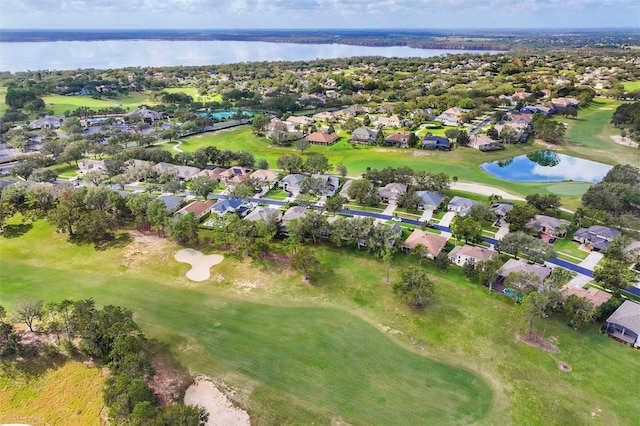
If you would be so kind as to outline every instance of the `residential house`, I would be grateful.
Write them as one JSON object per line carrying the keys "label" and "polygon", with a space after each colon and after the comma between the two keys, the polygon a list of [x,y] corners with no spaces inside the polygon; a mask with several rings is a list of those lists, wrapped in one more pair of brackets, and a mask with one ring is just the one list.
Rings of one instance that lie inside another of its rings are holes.
{"label": "residential house", "polygon": [[241,166],[233,166],[223,172],[219,175],[222,182],[227,186],[239,185],[247,179],[248,179],[251,174],[253,170],[249,168]]}
{"label": "residential house", "polygon": [[483,262],[489,260],[496,252],[487,248],[467,245],[462,246],[456,246],[448,255],[451,262],[461,266],[465,265],[467,263],[474,263]]}
{"label": "residential house", "polygon": [[307,213],[307,208],[300,206],[293,206],[286,210],[282,216],[282,227],[286,227],[291,220],[298,219],[305,217]]}
{"label": "residential house", "polygon": [[407,148],[409,147],[408,143],[411,135],[410,133],[395,133],[385,138],[385,145],[390,146],[394,146],[403,148]]}
{"label": "residential house", "polygon": [[505,148],[502,144],[485,135],[474,134],[470,137],[470,141],[468,146],[482,151],[501,149]]}
{"label": "residential house", "polygon": [[235,198],[221,198],[214,203],[211,207],[211,212],[221,216],[231,213],[235,213],[240,210],[244,203],[243,199]]}
{"label": "residential house", "polygon": [[537,277],[539,286],[541,286],[546,279],[551,273],[552,269],[545,266],[534,264],[529,264],[525,259],[510,259],[497,271],[495,283],[492,285],[492,289],[499,291],[503,291],[505,289],[504,282],[509,275],[515,272],[533,273]]}
{"label": "residential house", "polygon": [[162,113],[157,112],[147,108],[143,106],[130,113],[126,114],[127,116],[138,115],[144,121],[151,122],[163,119]]}
{"label": "residential house", "polygon": [[460,216],[464,216],[468,213],[472,206],[478,204],[482,204],[480,202],[466,198],[457,196],[454,196],[449,202],[447,206],[447,210],[457,212]]}
{"label": "residential house", "polygon": [[166,212],[169,214],[172,214],[176,212],[185,200],[183,198],[168,194],[163,194],[159,196],[156,199],[162,201],[165,205]]}
{"label": "residential house", "polygon": [[434,210],[438,208],[442,201],[444,195],[437,193],[429,191],[416,191],[416,194],[420,197],[420,201],[418,205],[418,210],[430,210],[428,209]]}
{"label": "residential house", "polygon": [[539,113],[543,115],[547,116],[553,113],[556,110],[553,108],[543,104],[540,104],[536,105],[531,105],[525,106],[520,109],[521,112],[530,113],[532,114]]}
{"label": "residential house", "polygon": [[250,221],[257,221],[262,220],[266,221],[270,220],[274,218],[278,221],[281,219],[283,212],[280,210],[268,207],[259,206],[250,212],[244,219]]}
{"label": "residential house", "polygon": [[164,162],[160,162],[153,167],[156,172],[160,173],[164,170],[170,169],[174,169],[178,178],[182,180],[187,181],[193,178],[196,174],[200,172],[201,170],[195,167],[187,166],[176,165],[169,163]]}
{"label": "residential house", "polygon": [[368,129],[363,127],[361,127],[354,130],[350,139],[350,142],[355,143],[369,145],[373,145],[375,144],[378,132],[373,130]]}
{"label": "residential house", "polygon": [[206,215],[210,210],[210,208],[214,205],[215,201],[213,200],[208,200],[206,201],[195,201],[186,206],[178,211],[177,214],[181,214],[185,215],[189,213],[193,213],[195,217],[199,219]]}
{"label": "residential house", "polygon": [[335,143],[339,138],[336,132],[331,133],[319,131],[310,134],[306,137],[307,141],[311,144],[322,145],[331,145]]}
{"label": "residential house", "polygon": [[592,303],[594,307],[598,307],[609,300],[613,296],[606,292],[593,287],[586,289],[570,286],[565,286],[562,291],[563,298],[566,300],[570,295],[575,295],[575,296],[584,298],[588,300]]}
{"label": "residential house", "polygon": [[626,299],[610,317],[606,321],[603,327],[603,331],[612,337],[616,339],[631,345],[635,348],[640,348],[640,304]]}
{"label": "residential house", "polygon": [[637,240],[632,242],[625,247],[624,251],[629,258],[631,259],[631,263],[636,263],[640,265],[640,241],[637,241]]}
{"label": "residential house", "polygon": [[407,185],[393,182],[386,185],[378,190],[380,198],[383,203],[396,203],[399,197],[407,191]]}
{"label": "residential house", "polygon": [[431,233],[416,229],[415,229],[409,237],[405,241],[402,248],[403,252],[409,252],[418,245],[426,247],[428,252],[427,257],[433,258],[439,254],[445,246],[447,241],[447,238]]}
{"label": "residential house", "polygon": [[290,174],[281,179],[278,183],[278,186],[287,192],[296,193],[296,194],[300,192],[302,181],[308,177],[302,174]]}
{"label": "residential house", "polygon": [[421,145],[421,149],[432,150],[444,150],[451,151],[451,144],[448,138],[440,136],[435,136],[429,133],[423,137]]}
{"label": "residential house", "polygon": [[581,228],[574,233],[573,240],[581,243],[590,245],[593,249],[600,250],[606,250],[612,240],[621,234],[619,231],[607,227],[605,226],[595,225],[588,228]]}
{"label": "residential house", "polygon": [[388,117],[386,116],[378,116],[375,120],[376,123],[383,126],[396,127],[398,128],[403,126],[406,120],[402,117],[397,115],[392,115]]}
{"label": "residential house", "polygon": [[199,172],[192,177],[196,178],[195,177],[205,176],[210,177],[214,179],[221,180],[220,174],[228,170],[220,167],[216,167],[212,169],[204,169]]}
{"label": "residential house", "polygon": [[371,108],[361,106],[360,104],[354,104],[344,109],[340,110],[335,113],[338,116],[354,117],[358,115],[367,114],[371,112]]}
{"label": "residential house", "polygon": [[441,114],[436,117],[435,116],[435,120],[440,122],[447,126],[460,126],[462,123],[461,119],[464,114],[470,112],[470,110],[457,107],[453,107],[448,109]]}
{"label": "residential house", "polygon": [[324,186],[323,195],[330,196],[334,196],[340,185],[338,176],[326,175],[320,175],[316,174],[311,176],[316,179],[320,179],[324,182]]}
{"label": "residential house", "polygon": [[545,234],[551,237],[563,237],[565,236],[570,225],[570,221],[545,215],[536,215],[534,219],[526,224],[526,228],[533,229],[540,234]]}
{"label": "residential house", "polygon": [[315,121],[332,121],[336,119],[336,117],[334,113],[327,111],[322,111],[324,112],[320,112],[313,115],[312,118]]}
{"label": "residential house", "polygon": [[106,164],[111,160],[98,160],[86,159],[82,159],[78,162],[78,166],[80,173],[85,173],[91,170],[95,170],[99,169],[104,170]]}
{"label": "residential house", "polygon": [[495,214],[497,218],[497,222],[504,225],[504,218],[506,215],[514,206],[512,203],[507,202],[497,202],[492,205],[489,209]]}
{"label": "residential house", "polygon": [[392,113],[395,107],[393,104],[383,104],[379,106],[379,112],[380,112],[384,114],[388,113]]}
{"label": "residential house", "polygon": [[560,97],[558,98],[552,98],[550,102],[553,107],[557,110],[559,110],[570,107],[574,107],[576,108],[578,107],[580,103],[577,99],[568,97]]}
{"label": "residential house", "polygon": [[259,169],[255,171],[251,174],[251,178],[262,182],[264,184],[261,186],[271,188],[278,179],[278,175],[275,171]]}
{"label": "residential house", "polygon": [[60,127],[63,121],[62,117],[52,116],[48,116],[41,118],[31,122],[29,126],[32,129],[39,129],[43,128],[52,129],[56,129]]}
{"label": "residential house", "polygon": [[302,126],[305,126],[310,125],[314,123],[314,120],[312,118],[304,116],[293,116],[293,115],[288,117],[285,121],[286,122],[292,125],[293,127],[298,128]]}

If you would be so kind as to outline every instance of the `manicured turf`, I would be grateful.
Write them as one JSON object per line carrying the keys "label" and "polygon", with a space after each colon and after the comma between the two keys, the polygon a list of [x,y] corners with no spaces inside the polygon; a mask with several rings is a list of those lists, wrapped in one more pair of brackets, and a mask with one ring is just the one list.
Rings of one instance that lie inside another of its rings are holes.
{"label": "manicured turf", "polygon": [[631,82],[623,82],[623,84],[625,91],[633,91],[640,90],[640,81],[633,81]]}
{"label": "manicured turf", "polygon": [[562,183],[557,183],[547,186],[547,190],[551,193],[556,194],[561,196],[566,195],[580,196],[585,193],[592,184],[584,182],[560,182]]}
{"label": "manicured turf", "polygon": [[[10,305],[17,297],[35,296],[50,300],[59,300],[65,297],[93,297],[98,304],[117,303],[133,309],[142,324],[152,330],[151,334],[168,342],[188,366],[200,372],[218,376],[237,375],[252,382],[270,403],[257,409],[263,415],[276,416],[276,423],[306,423],[310,420],[340,416],[350,423],[371,424],[381,420],[388,424],[416,424],[427,418],[442,423],[473,423],[486,416],[492,405],[492,391],[485,381],[468,371],[439,362],[403,349],[370,324],[340,309],[292,304],[269,305],[235,299],[215,293],[209,285],[189,286],[181,276],[185,269],[178,265],[149,275],[141,270],[121,272],[121,262],[111,257],[115,252],[122,256],[121,249],[111,250],[104,258],[88,249],[66,246],[53,257],[88,251],[81,262],[93,265],[87,270],[77,264],[72,274],[67,261],[56,265],[52,258],[39,267],[34,265],[25,270],[26,264],[13,259],[21,245],[34,235],[3,241],[14,247],[1,246],[4,254],[0,263],[6,304]],[[268,408],[277,398],[285,398],[287,409],[270,412]],[[44,235],[49,227],[39,222],[29,233]],[[98,257],[105,261],[110,258],[115,263],[100,267]],[[47,244],[62,238],[52,235]]]}
{"label": "manicured turf", "polygon": [[[253,259],[240,262],[231,256],[213,270],[214,279],[197,285],[183,278],[188,266],[171,260],[176,247],[164,241],[155,245],[126,245],[100,251],[67,243],[63,235],[53,233],[43,221],[30,227],[10,228],[0,239],[0,264],[3,304],[10,308],[19,297],[34,296],[49,300],[94,297],[98,305],[112,303],[129,307],[148,334],[167,343],[184,365],[196,372],[213,375],[250,394],[248,408],[255,424],[295,424],[326,423],[333,417],[354,424],[591,424],[633,424],[637,418],[637,396],[640,392],[640,381],[630,379],[632,373],[640,370],[640,359],[635,351],[598,333],[596,325],[579,332],[567,327],[561,318],[547,318],[538,329],[558,344],[560,354],[544,352],[514,341],[514,305],[511,299],[468,282],[458,268],[450,267],[445,274],[436,272],[431,261],[422,262],[435,284],[435,299],[419,314],[399,303],[386,282],[386,266],[364,253],[321,245],[315,248],[323,267],[311,287],[287,266]],[[399,269],[417,263],[413,257],[395,254],[389,274],[394,281]],[[569,374],[559,370],[555,363],[565,361],[574,369]],[[382,335],[381,328],[398,331]],[[464,366],[464,371],[447,365]]]}
{"label": "manicured turf", "polygon": [[134,110],[143,104],[150,105],[154,105],[158,103],[151,100],[149,94],[145,93],[132,93],[125,96],[120,96],[113,99],[104,97],[100,99],[95,99],[90,96],[83,95],[75,96],[51,95],[44,96],[43,99],[45,101],[47,110],[53,110],[54,115],[61,115],[68,111],[72,111],[80,107],[88,107],[95,111],[102,108],[115,107],[121,107],[130,110]]}
{"label": "manicured turf", "polygon": [[219,94],[202,96],[198,94],[198,88],[194,87],[186,86],[181,87],[175,87],[165,88],[161,90],[168,93],[184,93],[192,97],[195,101],[202,102],[211,102],[213,101],[218,102],[222,102],[222,96]]}
{"label": "manicured turf", "polygon": [[627,163],[640,166],[640,157],[637,149],[617,144],[612,140],[610,136],[620,136],[620,131],[613,126],[610,121],[614,111],[621,103],[617,101],[603,98],[596,98],[588,107],[580,108],[577,119],[566,119],[562,117],[556,117],[556,120],[567,123],[566,143],[562,144],[562,153],[614,165]]}

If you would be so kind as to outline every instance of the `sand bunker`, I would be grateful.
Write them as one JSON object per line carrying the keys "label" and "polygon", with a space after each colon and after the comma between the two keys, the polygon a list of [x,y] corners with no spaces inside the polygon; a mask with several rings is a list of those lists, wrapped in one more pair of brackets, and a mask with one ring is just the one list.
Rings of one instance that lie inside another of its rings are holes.
{"label": "sand bunker", "polygon": [[216,265],[222,262],[224,258],[222,255],[215,254],[209,255],[205,255],[195,249],[186,248],[175,253],[175,258],[177,261],[190,264],[192,267],[186,274],[187,278],[193,281],[203,281],[210,278],[210,270],[211,266]]}
{"label": "sand bunker", "polygon": [[610,137],[614,142],[621,145],[630,147],[634,148],[638,148],[639,144],[631,139],[627,137],[617,136],[618,135],[614,135]]}
{"label": "sand bunker", "polygon": [[184,398],[184,403],[188,405],[199,406],[205,409],[209,415],[206,426],[246,426],[250,425],[250,417],[246,412],[234,406],[224,393],[220,391],[216,385],[211,380],[204,377],[197,377],[194,382],[186,391]]}

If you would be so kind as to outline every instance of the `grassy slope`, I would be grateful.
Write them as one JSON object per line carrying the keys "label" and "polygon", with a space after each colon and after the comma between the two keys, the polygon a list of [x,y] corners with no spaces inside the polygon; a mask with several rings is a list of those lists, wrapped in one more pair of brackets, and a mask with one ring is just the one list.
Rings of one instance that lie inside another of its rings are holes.
{"label": "grassy slope", "polygon": [[[98,304],[115,303],[130,307],[149,334],[166,342],[191,370],[220,377],[251,392],[249,410],[257,424],[328,422],[333,415],[352,423],[416,424],[428,417],[431,424],[469,423],[473,419],[485,424],[634,424],[640,382],[629,380],[629,373],[640,369],[640,360],[634,351],[599,334],[595,327],[575,332],[556,319],[545,320],[545,334],[556,339],[562,352],[553,355],[516,343],[513,337],[512,301],[467,282],[456,267],[441,275],[425,262],[436,284],[436,298],[423,313],[416,314],[393,299],[382,264],[360,253],[320,246],[317,251],[324,266],[315,286],[304,285],[287,267],[260,261],[239,262],[230,257],[214,270],[215,280],[199,284],[189,283],[182,277],[188,266],[169,260],[173,247],[169,245],[157,255],[146,252],[144,265],[128,264],[130,257],[119,248],[99,252],[69,244],[40,221],[22,237],[0,240],[3,303],[10,305],[19,297],[34,296],[56,301],[64,297],[94,297]],[[433,362],[428,358],[472,370],[492,383],[493,408],[486,417],[491,395],[484,381],[461,370]],[[397,254],[391,276],[415,260]],[[571,374],[559,371],[555,364],[562,359],[573,367]],[[402,332],[384,337],[375,327],[387,326]],[[259,285],[250,292],[233,285],[237,281]],[[428,357],[418,356],[402,350],[392,342]]]}
{"label": "grassy slope", "polygon": [[24,368],[16,368],[7,362],[0,375],[0,423],[8,422],[56,425],[102,425],[99,416],[103,407],[102,392],[104,377],[100,368],[87,366],[77,361],[70,361],[56,366],[40,372],[41,366],[29,364]]}
{"label": "grassy slope", "polygon": [[[234,374],[251,381],[260,396],[256,400],[255,414],[266,423],[305,423],[318,418],[327,420],[336,414],[355,424],[370,424],[381,418],[390,424],[407,424],[430,418],[446,424],[475,422],[490,411],[492,394],[486,382],[465,370],[440,363],[402,349],[368,323],[339,309],[286,303],[275,306],[233,299],[206,285],[188,287],[181,277],[185,269],[174,260],[168,269],[160,266],[167,258],[157,259],[143,269],[123,272],[120,249],[97,253],[63,243],[55,250],[59,236],[46,236],[48,225],[39,222],[26,236],[3,241],[1,266],[6,300],[9,304],[17,297],[30,295],[52,300],[68,297],[94,297],[99,304],[116,303],[132,308],[154,336],[170,342],[189,367],[201,372],[216,375]],[[45,237],[55,254],[43,262],[34,258],[37,252],[24,243],[37,236]],[[27,260],[28,265],[13,259],[13,254]],[[267,280],[277,280],[276,276],[266,273]],[[239,277],[238,271],[229,271],[229,275]],[[60,262],[77,258],[79,263]],[[59,281],[50,277],[66,277]],[[255,279],[265,278],[260,274]]]}
{"label": "grassy slope", "polygon": [[640,166],[640,155],[638,150],[615,143],[610,137],[614,135],[620,135],[620,131],[610,124],[611,116],[620,103],[613,100],[602,98],[596,98],[587,108],[581,108],[577,119],[566,119],[559,117],[558,120],[568,123],[568,127],[566,136],[567,142],[563,146],[563,153],[614,165],[627,163]]}
{"label": "grassy slope", "polygon": [[640,88],[640,81],[634,81],[630,82],[623,82],[624,87],[625,91],[632,91],[639,90]]}
{"label": "grassy slope", "polygon": [[134,93],[124,96],[120,96],[114,99],[109,98],[95,99],[90,96],[76,96],[48,95],[43,97],[47,110],[52,109],[55,115],[62,115],[66,111],[72,111],[80,107],[88,107],[94,110],[98,110],[102,108],[115,107],[122,107],[126,109],[134,110],[143,104],[152,105],[156,104],[157,102],[152,101],[147,93]]}

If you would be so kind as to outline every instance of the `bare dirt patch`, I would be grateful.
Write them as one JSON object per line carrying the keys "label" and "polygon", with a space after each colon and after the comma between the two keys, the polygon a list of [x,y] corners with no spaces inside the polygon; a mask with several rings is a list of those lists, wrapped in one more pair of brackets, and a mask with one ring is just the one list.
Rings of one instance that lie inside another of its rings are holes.
{"label": "bare dirt patch", "polygon": [[557,145],[552,144],[544,141],[540,139],[535,139],[534,142],[536,145],[540,145],[546,149],[556,151],[560,151],[563,149]]}
{"label": "bare dirt patch", "polygon": [[565,362],[563,361],[558,361],[557,364],[558,368],[562,371],[567,372],[571,372],[572,370],[571,366]]}
{"label": "bare dirt patch", "polygon": [[227,395],[228,390],[223,387],[222,384],[215,383],[213,379],[202,376],[198,376],[194,382],[186,391],[184,399],[184,403],[190,405],[203,407],[209,415],[207,426],[246,426],[250,425],[250,420],[249,416],[245,411],[234,406],[230,398],[231,395]]}
{"label": "bare dirt patch", "polygon": [[420,150],[415,150],[414,152],[413,150],[412,156],[420,156],[418,157],[433,156],[434,154],[434,153],[426,151]]}
{"label": "bare dirt patch", "polygon": [[626,146],[634,148],[638,148],[639,144],[631,139],[627,137],[623,137],[618,135],[614,135],[610,137],[614,142],[620,145]]}
{"label": "bare dirt patch", "polygon": [[155,374],[151,379],[148,384],[156,397],[161,408],[172,403],[179,401],[183,393],[191,379],[188,374],[178,369],[169,358],[159,356],[155,356],[152,361]]}
{"label": "bare dirt patch", "polygon": [[156,232],[150,233],[145,233],[138,231],[130,231],[129,234],[131,238],[132,242],[128,244],[124,251],[123,260],[123,264],[128,267],[144,266],[150,257],[158,257],[161,262],[169,259],[169,255],[167,252],[170,243],[166,240],[157,236]]}
{"label": "bare dirt patch", "polygon": [[534,332],[530,332],[523,335],[516,333],[515,338],[519,341],[533,347],[550,352],[554,353],[558,353],[560,352],[559,348],[555,345],[548,339],[546,339]]}

